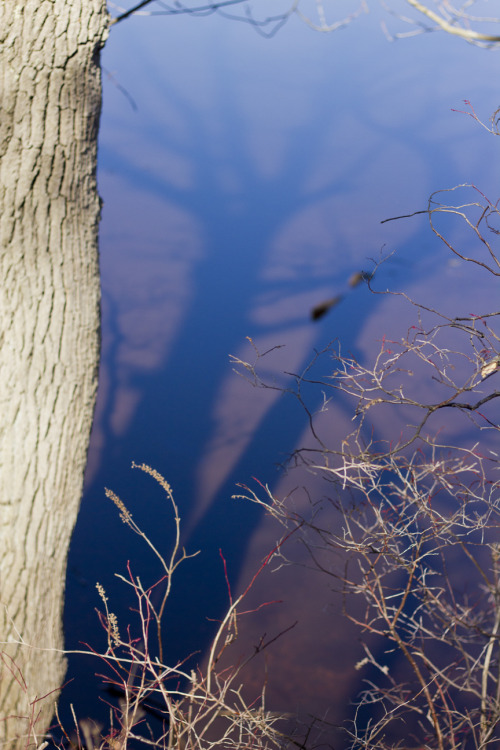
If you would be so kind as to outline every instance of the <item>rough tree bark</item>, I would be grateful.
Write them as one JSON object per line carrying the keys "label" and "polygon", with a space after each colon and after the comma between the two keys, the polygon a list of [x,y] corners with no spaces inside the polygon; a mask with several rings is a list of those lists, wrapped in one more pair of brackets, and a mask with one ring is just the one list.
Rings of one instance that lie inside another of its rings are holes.
{"label": "rough tree bark", "polygon": [[[52,715],[58,686],[63,682],[65,666],[62,656],[48,649],[62,649],[62,610],[67,552],[79,505],[96,391],[99,350],[99,311],[98,224],[100,207],[96,183],[97,138],[101,101],[99,53],[110,26],[104,0],[0,0],[1,109],[0,134],[0,219],[1,241],[0,327],[1,358],[0,399],[0,642],[23,640],[28,646],[2,645],[3,662],[0,666],[0,717],[28,717],[0,721],[0,740],[10,747],[27,747],[32,719],[42,711],[36,729],[43,734]],[[33,704],[33,700],[55,690],[48,700]]]}

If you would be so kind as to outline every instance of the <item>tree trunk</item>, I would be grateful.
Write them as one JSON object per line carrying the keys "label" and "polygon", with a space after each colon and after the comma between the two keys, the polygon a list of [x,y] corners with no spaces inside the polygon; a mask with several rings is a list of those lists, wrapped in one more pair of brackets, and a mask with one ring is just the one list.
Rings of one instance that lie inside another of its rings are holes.
{"label": "tree trunk", "polygon": [[65,662],[59,650],[63,648],[62,612],[67,552],[79,505],[97,385],[99,342],[98,196],[96,182],[97,139],[101,100],[99,53],[106,37],[109,22],[104,0],[0,0],[1,78],[0,163],[0,218],[1,246],[0,322],[1,361],[0,396],[0,640],[3,654],[0,675],[0,740],[10,748],[28,746],[46,731],[65,672]]}

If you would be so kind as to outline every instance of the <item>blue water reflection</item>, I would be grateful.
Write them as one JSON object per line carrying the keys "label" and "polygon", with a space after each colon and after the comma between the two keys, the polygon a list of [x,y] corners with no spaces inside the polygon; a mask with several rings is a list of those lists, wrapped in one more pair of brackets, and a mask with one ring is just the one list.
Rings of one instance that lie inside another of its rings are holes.
{"label": "blue water reflection", "polygon": [[[280,344],[269,374],[280,380],[282,369],[299,372],[318,348],[337,336],[348,350],[363,356],[374,349],[369,341],[370,321],[384,319],[383,302],[363,286],[347,294],[343,302],[315,325],[309,320],[312,306],[347,289],[348,276],[378,258],[384,245],[399,255],[385,267],[380,283],[435,295],[435,277],[453,273],[422,220],[380,225],[381,219],[423,208],[434,189],[472,180],[494,194],[497,174],[489,140],[467,117],[450,112],[468,97],[487,118],[497,103],[493,85],[496,56],[443,36],[425,36],[389,45],[372,16],[358,19],[348,30],[321,36],[294,21],[271,40],[261,39],[251,28],[216,18],[178,18],[132,19],[113,29],[102,62],[135,101],[137,112],[110,77],[106,78],[100,144],[99,183],[104,202],[101,236],[103,308],[103,349],[98,406],[90,450],[85,494],[70,553],[66,613],[67,648],[76,648],[80,641],[104,642],[96,626],[96,580],[103,584],[121,621],[126,622],[129,606],[113,573],[124,572],[128,559],[144,581],[152,582],[157,573],[152,559],[119,521],[102,488],[112,487],[158,546],[164,545],[172,526],[161,494],[142,474],[130,470],[131,461],[145,461],[163,473],[171,484],[183,518],[187,550],[203,549],[200,557],[181,568],[168,621],[168,646],[173,659],[203,647],[227,596],[217,551],[222,547],[235,585],[261,518],[255,507],[229,501],[236,484],[255,476],[271,484],[278,482],[277,464],[297,446],[307,426],[303,411],[274,392],[254,390],[232,372],[228,355],[251,355],[248,335],[261,351]],[[340,695],[339,678],[350,670],[344,652],[325,656],[319,649],[331,628],[323,601],[307,602],[324,618],[302,630],[303,652],[295,642],[295,659],[319,660],[326,673],[303,686],[303,676],[276,691],[276,701],[289,710],[325,710]],[[96,705],[95,663],[71,657],[63,710],[73,701],[78,715],[102,716],[105,709]],[[349,417],[345,405],[340,404],[339,431]],[[344,694],[338,713],[347,712],[350,695]]]}

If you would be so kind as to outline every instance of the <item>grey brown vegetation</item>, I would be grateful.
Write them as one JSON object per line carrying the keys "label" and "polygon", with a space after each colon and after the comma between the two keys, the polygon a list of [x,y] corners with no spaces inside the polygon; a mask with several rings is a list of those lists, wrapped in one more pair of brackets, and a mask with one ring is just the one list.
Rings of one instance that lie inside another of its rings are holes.
{"label": "grey brown vegetation", "polygon": [[262,639],[258,644],[243,650],[238,638],[240,618],[250,613],[244,610],[244,603],[256,580],[279,547],[286,542],[286,535],[265,558],[241,594],[233,597],[226,562],[221,552],[221,572],[227,581],[228,607],[219,622],[203,663],[195,666],[189,655],[170,665],[165,656],[168,628],[166,609],[179,566],[186,564],[198,553],[189,554],[180,546],[181,531],[179,514],[172,489],[163,476],[149,466],[132,464],[135,468],[152,477],[163,492],[167,507],[165,550],[156,548],[138,525],[123,501],[110,489],[105,494],[117,507],[122,522],[145,543],[158,563],[159,579],[145,584],[129,563],[126,576],[118,575],[131,593],[133,622],[119,623],[102,585],[96,584],[101,600],[100,620],[107,637],[107,649],[104,653],[82,652],[95,658],[104,681],[119,698],[111,726],[103,730],[90,721],[80,721],[75,716],[75,726],[62,729],[68,744],[80,750],[92,748],[119,750],[130,745],[180,750],[188,749],[205,750],[254,748],[258,750],[275,750],[286,747],[304,747],[286,716],[269,711],[266,706],[265,687],[250,697],[244,687],[244,675],[247,664],[260,656],[277,636]]}
{"label": "grey brown vegetation", "polygon": [[[247,490],[244,496],[260,505],[288,531],[298,529],[311,566],[326,576],[343,605],[344,615],[356,626],[363,648],[363,658],[354,667],[364,675],[364,689],[357,698],[355,715],[346,729],[350,750],[394,750],[404,748],[480,750],[497,747],[500,741],[500,497],[498,438],[499,431],[500,313],[495,309],[454,317],[398,294],[414,308],[414,323],[403,338],[381,335],[380,351],[369,365],[343,353],[337,342],[318,355],[303,374],[293,376],[288,393],[300,401],[309,418],[313,440],[307,448],[297,450],[291,461],[326,479],[325,498],[312,498],[310,516],[294,511],[293,497],[280,499],[267,492]],[[473,185],[463,185],[431,195],[426,213],[433,233],[460,262],[477,269],[479,282],[485,274],[500,277],[500,215],[498,206]],[[332,396],[346,398],[353,411],[353,431],[333,445],[323,439],[325,416]],[[277,388],[259,376],[260,354],[253,363],[234,361],[238,368],[255,386]],[[379,434],[385,420],[403,427],[386,438]],[[310,391],[323,394],[320,408],[314,409]],[[494,113],[489,131],[498,136],[498,112]],[[467,296],[472,271],[461,294]],[[377,271],[370,282],[376,294]],[[287,562],[282,548],[275,555]]]}

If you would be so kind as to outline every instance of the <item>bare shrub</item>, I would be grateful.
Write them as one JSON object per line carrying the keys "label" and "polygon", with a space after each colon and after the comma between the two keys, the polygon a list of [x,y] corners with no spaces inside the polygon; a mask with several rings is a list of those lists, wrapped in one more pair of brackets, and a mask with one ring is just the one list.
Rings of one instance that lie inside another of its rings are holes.
{"label": "bare shrub", "polygon": [[[499,747],[500,739],[500,457],[497,449],[500,354],[499,312],[493,310],[452,317],[397,292],[415,308],[415,322],[400,340],[381,339],[379,352],[368,365],[344,353],[336,341],[318,354],[302,374],[290,374],[289,392],[308,413],[312,444],[293,453],[292,462],[324,477],[328,484],[328,501],[311,499],[311,513],[307,517],[294,511],[290,501],[274,497],[268,488],[246,489],[243,496],[261,505],[288,530],[298,528],[313,567],[325,574],[343,598],[344,612],[361,633],[365,656],[354,668],[365,671],[365,688],[358,697],[354,718],[346,728],[349,747],[386,750],[405,747],[446,749]],[[500,275],[499,208],[471,184],[432,194],[426,212],[433,233],[460,260],[496,277]],[[322,431],[332,398],[342,398],[352,409],[354,429],[335,446]],[[254,363],[233,360],[236,368],[256,386],[284,389],[259,377],[260,354],[257,350]],[[378,264],[369,283],[374,294],[396,294],[377,290]],[[402,426],[387,438],[387,424]],[[335,524],[324,509],[336,508]],[[491,132],[498,134],[496,112]],[[275,556],[283,558],[283,551],[277,548]],[[318,390],[323,396],[318,408]]]}
{"label": "bare shrub", "polygon": [[[169,554],[157,549],[138,525],[122,500],[112,491],[106,489],[106,495],[117,506],[122,521],[136,534],[141,537],[156,557],[162,570],[162,576],[152,585],[146,587],[129,563],[126,576],[118,576],[132,591],[139,633],[134,636],[130,623],[121,624],[113,612],[103,587],[96,584],[103,608],[98,616],[107,636],[107,649],[103,654],[91,651],[75,652],[93,654],[102,664],[101,677],[119,700],[111,715],[111,729],[105,731],[88,721],[80,722],[74,717],[75,728],[69,730],[63,729],[67,744],[75,748],[125,749],[130,743],[179,750],[222,748],[241,750],[245,748],[268,749],[289,746],[304,747],[303,743],[283,731],[283,720],[289,717],[266,710],[265,684],[260,693],[249,698],[243,689],[245,666],[265,650],[279,634],[262,640],[245,653],[238,642],[238,622],[245,597],[277,548],[270,552],[242,594],[233,599],[225,558],[220,553],[228,590],[229,604],[209,648],[205,664],[194,665],[189,655],[171,666],[165,663],[165,649],[163,641],[163,618],[175,574],[179,566],[191,557],[180,545],[180,518],[170,485],[158,472],[146,465],[132,465],[152,477],[163,489],[174,519],[174,537]],[[149,716],[153,713],[157,719],[153,728]],[[282,545],[290,532],[277,545]]]}

